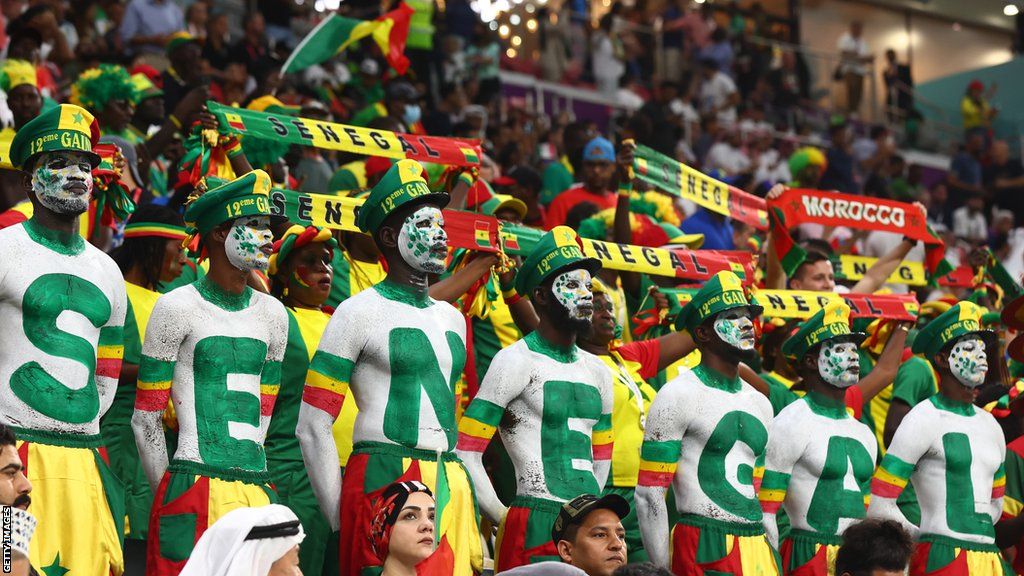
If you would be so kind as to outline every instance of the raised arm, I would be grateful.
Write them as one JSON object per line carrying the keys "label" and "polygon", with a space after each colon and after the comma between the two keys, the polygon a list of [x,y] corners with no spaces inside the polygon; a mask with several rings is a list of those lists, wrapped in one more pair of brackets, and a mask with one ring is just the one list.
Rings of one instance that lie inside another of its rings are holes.
{"label": "raised arm", "polygon": [[162,417],[170,396],[175,367],[181,343],[184,339],[186,327],[180,310],[170,310],[175,306],[167,304],[165,295],[156,302],[148,324],[140,364],[135,405],[132,421],[133,431],[139,451],[141,464],[152,489],[155,493],[168,464],[168,456],[164,434]]}
{"label": "raised arm", "polygon": [[614,384],[611,374],[604,365],[600,365],[598,375],[602,406],[602,415],[592,431],[592,452],[594,467],[594,474],[599,487],[604,488],[610,472],[614,445],[614,439],[611,419],[613,410],[614,401],[613,388]]}
{"label": "raised arm", "polygon": [[495,524],[500,523],[507,509],[498,497],[484,468],[482,460],[483,453],[496,431],[508,404],[520,394],[525,384],[524,367],[511,349],[505,349],[495,356],[476,396],[470,404],[459,423],[457,451],[471,477],[481,512]]}
{"label": "raised arm", "polygon": [[856,293],[871,294],[878,290],[896,270],[910,251],[916,246],[917,241],[905,237],[900,243],[889,252],[876,260],[859,281],[851,288],[851,292]]}
{"label": "raised arm", "polygon": [[260,385],[260,400],[261,410],[260,427],[262,437],[266,437],[281,383],[282,362],[287,345],[289,324],[286,311],[280,305],[275,308],[275,315],[271,320],[273,328],[271,341],[269,342],[267,355],[261,372]]}
{"label": "raised arm", "polygon": [[864,402],[868,402],[887,386],[893,382],[899,367],[910,326],[909,322],[899,322],[894,328],[876,366],[862,379],[855,385],[860,389]]}
{"label": "raised arm", "polygon": [[[775,250],[775,241],[774,236],[769,229],[767,236],[766,249],[766,270],[765,287],[768,289],[786,289],[786,276]],[[776,184],[771,188],[766,196],[766,200],[771,201],[780,196],[788,187],[781,184]]]}
{"label": "raised arm", "polygon": [[314,493],[325,517],[336,532],[340,526],[340,504],[342,481],[338,460],[337,448],[331,431],[345,401],[355,363],[364,344],[367,327],[359,326],[360,320],[342,313],[333,316],[321,339],[319,347],[311,361],[305,384],[296,430],[304,461]]}
{"label": "raised arm", "polygon": [[665,568],[669,568],[669,539],[670,531],[665,495],[674,478],[681,453],[681,441],[686,427],[684,417],[680,415],[678,395],[670,388],[663,388],[656,397],[651,406],[643,443],[641,449],[640,471],[635,496],[635,501],[642,540],[652,562]]}

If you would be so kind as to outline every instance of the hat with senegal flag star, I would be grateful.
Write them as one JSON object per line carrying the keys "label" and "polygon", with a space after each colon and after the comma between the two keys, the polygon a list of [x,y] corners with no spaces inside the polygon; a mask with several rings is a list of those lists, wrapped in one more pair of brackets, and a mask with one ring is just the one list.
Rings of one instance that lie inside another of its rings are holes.
{"label": "hat with senegal flag star", "polygon": [[257,169],[209,190],[188,203],[184,215],[188,234],[204,236],[222,223],[249,216],[271,216],[268,199],[272,183],[269,175],[262,170]]}
{"label": "hat with senegal flag star", "polygon": [[982,328],[981,319],[986,310],[970,301],[960,301],[941,314],[921,329],[915,338],[912,348],[914,354],[923,354],[926,359],[930,361],[949,344],[964,336],[974,334],[980,337],[989,347],[997,343],[997,336],[995,332]]}
{"label": "hat with senegal flag star", "polygon": [[807,354],[809,350],[826,341],[840,338],[858,345],[866,338],[866,334],[862,332],[852,332],[850,326],[850,308],[843,300],[835,299],[801,324],[798,330],[784,342],[781,351],[784,357],[791,362],[795,362]]}
{"label": "hat with senegal flag star", "polygon": [[100,158],[92,149],[99,139],[99,126],[93,115],[83,108],[72,104],[62,104],[44,112],[24,125],[16,134],[11,144],[10,159],[12,165],[16,168],[24,170],[31,168],[32,161],[41,153],[63,151],[81,152],[88,156],[93,167],[99,166]]}
{"label": "hat with senegal flag star", "polygon": [[560,272],[570,269],[582,268],[588,270],[593,276],[602,266],[598,259],[584,256],[581,247],[581,242],[577,234],[572,228],[565,226],[558,226],[543,235],[524,262],[516,277],[516,292],[527,297],[548,278]]}
{"label": "hat with senegal flag star", "polygon": [[431,191],[423,175],[423,169],[419,162],[409,159],[402,159],[392,165],[381,179],[371,190],[365,202],[359,209],[356,222],[362,232],[373,235],[389,216],[404,206],[414,203],[429,203],[441,209],[448,204],[450,197],[447,193]]}
{"label": "hat with senegal flag star", "polygon": [[675,330],[685,330],[691,331],[707,319],[727,310],[744,307],[750,308],[753,317],[760,316],[763,311],[763,307],[747,299],[740,280],[735,273],[728,271],[720,271],[709,280],[703,286],[682,309],[675,321]]}

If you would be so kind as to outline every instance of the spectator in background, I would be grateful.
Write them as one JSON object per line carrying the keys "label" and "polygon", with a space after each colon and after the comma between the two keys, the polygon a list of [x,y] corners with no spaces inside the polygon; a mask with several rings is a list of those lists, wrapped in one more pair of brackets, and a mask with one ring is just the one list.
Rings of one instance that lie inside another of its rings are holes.
{"label": "spectator in background", "polygon": [[540,199],[541,204],[547,206],[563,191],[569,189],[576,180],[582,166],[582,154],[584,148],[594,135],[590,130],[589,123],[578,121],[569,124],[561,129],[553,128],[552,142],[555,146],[557,151],[557,159],[548,163],[544,169],[542,178],[543,182]]}
{"label": "spectator in background", "polygon": [[948,193],[948,189],[945,183],[939,182],[932,187],[924,197],[925,202],[928,212],[928,221],[931,226],[936,227],[940,227],[944,230],[949,230],[952,226],[952,213],[953,209],[949,201]]}
{"label": "spectator in background", "polygon": [[947,177],[950,200],[953,207],[958,207],[963,205],[970,194],[984,194],[985,190],[982,186],[982,170],[981,159],[984,148],[984,137],[982,133],[976,131],[969,135],[966,142],[959,152],[953,157]]}
{"label": "spectator in background", "polygon": [[263,15],[266,25],[266,36],[276,45],[281,45],[290,48],[295,40],[291,27],[291,21],[297,3],[293,0],[257,0],[257,11]]}
{"label": "spectator in background", "polygon": [[712,60],[716,62],[718,70],[732,77],[733,75],[732,69],[735,56],[728,34],[725,28],[716,28],[711,34],[710,38],[711,42],[700,51],[700,56],[701,60]]}
{"label": "spectator in background", "polygon": [[961,102],[961,110],[966,139],[975,134],[988,135],[992,126],[992,121],[999,112],[989,104],[989,100],[994,94],[996,88],[994,84],[986,95],[984,84],[979,80],[974,80],[969,83],[964,97]]}
{"label": "spectator in background", "polygon": [[562,13],[550,12],[548,7],[537,8],[537,20],[539,24],[539,33],[538,37],[541,53],[540,62],[542,77],[549,82],[560,82],[563,78],[571,63],[570,37],[571,33],[568,11],[564,4]]}
{"label": "spectator in background", "polygon": [[150,56],[162,62],[165,45],[171,34],[184,30],[185,26],[183,13],[176,3],[171,0],[131,0],[127,7],[120,28],[121,38],[130,52]]}
{"label": "spectator in background", "polygon": [[705,114],[716,114],[719,122],[724,125],[733,125],[737,119],[736,107],[741,99],[734,81],[726,74],[719,70],[717,61],[709,58],[701,59],[701,82],[699,91],[700,105],[700,113]]}
{"label": "spectator in background", "polygon": [[869,64],[873,61],[873,57],[866,42],[863,38],[863,24],[857,20],[850,23],[850,29],[841,36],[836,47],[841,56],[841,62],[838,70],[845,84],[847,113],[852,114],[858,113],[863,95],[863,89],[864,79],[870,71]]}
{"label": "spectator in background", "polygon": [[679,136],[679,129],[680,117],[673,111],[673,104],[679,96],[678,84],[670,81],[662,81],[655,96],[640,108],[636,115],[646,117],[652,127],[657,127],[644,142],[656,151],[669,156],[673,156]]}
{"label": "spectator in background", "polygon": [[513,197],[523,202],[528,209],[522,220],[522,224],[541,229],[544,223],[545,211],[539,201],[542,184],[541,176],[532,167],[525,165],[513,167],[507,175],[515,182],[508,191]]}
{"label": "spectator in background", "polygon": [[843,534],[842,543],[836,557],[835,572],[836,576],[902,576],[906,572],[914,547],[913,539],[897,521],[870,518],[858,522],[848,527]]}
{"label": "spectator in background", "polygon": [[699,9],[695,9],[692,4],[687,3],[685,20],[683,29],[688,43],[687,51],[691,54],[695,55],[707,45],[709,41],[711,33],[717,26],[714,19],[711,5],[707,3],[702,4]]}
{"label": "spectator in background", "polygon": [[225,13],[216,13],[208,18],[205,39],[202,49],[202,57],[216,73],[222,72],[227,67],[230,58],[228,17]]}
{"label": "spectator in background", "polygon": [[690,0],[672,0],[661,14],[664,22],[662,29],[662,42],[661,77],[663,81],[678,83],[682,81],[683,75],[689,67],[685,55],[685,34],[683,30],[686,25],[685,17]]}
{"label": "spectator in background", "polygon": [[484,106],[489,106],[494,99],[500,94],[501,86],[499,76],[499,67],[501,55],[501,47],[486,24],[482,22],[477,22],[474,32],[474,41],[466,50],[466,60],[476,87],[474,102]]}
{"label": "spectator in background", "polygon": [[1008,143],[1003,140],[995,140],[992,145],[990,152],[991,163],[983,169],[983,180],[984,186],[993,196],[993,203],[1000,208],[1024,217],[1024,167],[1019,159],[1010,157],[1010,151]]}
{"label": "spectator in background", "polygon": [[546,229],[565,224],[569,213],[575,206],[584,202],[589,202],[601,209],[614,208],[617,195],[611,190],[616,169],[616,156],[612,143],[599,135],[587,143],[583,150],[582,177],[582,185],[570,188],[554,198],[547,210],[545,221]]}
{"label": "spectator in background", "polygon": [[808,69],[800,63],[797,56],[794,52],[787,50],[781,53],[780,60],[780,66],[769,73],[768,80],[773,95],[772,104],[775,108],[775,113],[786,126],[792,128],[796,125],[795,110],[803,102],[809,99],[810,93],[810,81]]}
{"label": "spectator in background", "polygon": [[[170,66],[161,74],[161,84],[164,95],[165,111],[174,111],[179,103],[194,90],[204,93],[192,97],[204,100],[208,97],[209,88],[207,78],[203,75],[202,54],[201,49],[197,41],[186,33],[180,33],[169,41],[166,48]],[[187,121],[183,118],[177,119],[181,122]]]}
{"label": "spectator in background", "polygon": [[963,240],[977,246],[985,243],[988,238],[988,227],[984,212],[984,199],[981,193],[973,193],[968,197],[966,205],[957,208],[953,213],[953,233],[958,239]]}
{"label": "spectator in background", "polygon": [[259,12],[248,12],[243,20],[244,35],[231,49],[231,60],[244,63],[250,75],[258,78],[270,64],[270,49],[265,32],[266,26],[264,16]]}
{"label": "spectator in background", "polygon": [[185,14],[185,30],[195,37],[201,42],[205,42],[207,31],[207,26],[209,17],[208,4],[202,0],[197,0],[187,7]]}
{"label": "spectator in background", "polygon": [[819,184],[822,190],[834,190],[846,193],[854,193],[858,192],[854,176],[854,159],[849,128],[845,121],[840,121],[832,124],[830,131],[831,145],[826,154],[827,166]]}
{"label": "spectator in background", "polygon": [[700,126],[700,132],[693,147],[693,151],[697,159],[697,164],[700,165],[706,160],[708,153],[719,137],[722,129],[716,114],[706,114],[702,116]]}
{"label": "spectator in background", "polygon": [[899,64],[895,50],[888,49],[885,54],[886,64],[883,74],[886,88],[886,106],[887,116],[893,123],[905,121],[909,116],[914,106],[914,96],[913,91],[914,85],[909,64]]}
{"label": "spectator in background", "polygon": [[713,145],[708,152],[704,165],[704,171],[719,170],[726,176],[735,177],[748,172],[752,169],[752,162],[743,147],[743,139],[739,130],[732,128],[727,130],[725,138]]}
{"label": "spectator in background", "polygon": [[608,96],[614,95],[618,88],[620,79],[625,71],[623,46],[617,35],[612,31],[613,17],[610,12],[601,18],[597,29],[592,33],[591,45],[592,71],[599,91]]}

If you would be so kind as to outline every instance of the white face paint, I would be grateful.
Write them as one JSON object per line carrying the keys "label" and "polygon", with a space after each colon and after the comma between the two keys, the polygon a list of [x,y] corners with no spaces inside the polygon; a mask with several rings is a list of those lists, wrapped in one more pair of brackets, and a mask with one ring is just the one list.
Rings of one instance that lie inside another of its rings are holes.
{"label": "white face paint", "polygon": [[225,249],[228,260],[232,266],[241,270],[267,270],[269,266],[269,257],[272,250],[273,235],[269,228],[269,216],[249,216],[237,219],[230,229],[225,244]]}
{"label": "white face paint", "polygon": [[418,271],[435,274],[441,274],[445,269],[445,264],[447,257],[447,235],[443,227],[444,222],[441,210],[433,206],[423,206],[405,219],[399,232],[398,245],[400,254],[406,263]]}
{"label": "white face paint", "polygon": [[570,319],[579,320],[590,320],[593,314],[594,306],[590,271],[583,269],[574,269],[558,275],[554,280],[552,286],[552,291],[557,301],[563,305],[568,311]]}
{"label": "white face paint", "polygon": [[969,388],[977,388],[984,383],[988,368],[985,342],[978,336],[967,336],[955,342],[949,354],[948,358],[950,369],[953,375],[960,383]]}
{"label": "white face paint", "polygon": [[93,187],[92,167],[87,155],[79,152],[65,151],[43,153],[36,162],[31,183],[32,191],[43,206],[56,213],[71,215],[81,214],[87,210]]}
{"label": "white face paint", "polygon": [[734,308],[721,313],[716,318],[713,323],[713,328],[715,332],[723,341],[731,346],[740,350],[752,350],[755,345],[755,339],[752,321],[746,308]]}
{"label": "white face paint", "polygon": [[834,339],[825,342],[821,347],[817,360],[819,374],[824,381],[835,387],[845,389],[859,382],[859,358],[856,344],[852,342],[846,342]]}

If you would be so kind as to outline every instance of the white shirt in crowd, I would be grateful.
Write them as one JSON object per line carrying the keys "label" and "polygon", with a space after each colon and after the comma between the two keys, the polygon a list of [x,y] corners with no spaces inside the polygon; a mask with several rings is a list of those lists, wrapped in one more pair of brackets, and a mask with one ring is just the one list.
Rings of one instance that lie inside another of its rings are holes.
{"label": "white shirt in crowd", "polygon": [[718,109],[725,104],[730,96],[737,92],[736,84],[728,75],[717,70],[712,79],[703,81],[700,88],[700,105],[702,112],[709,112],[715,110],[719,110],[717,114],[718,120],[722,125],[733,125],[737,119],[737,114],[734,106],[720,110]]}
{"label": "white shirt in crowd", "polygon": [[954,235],[959,238],[963,238],[969,241],[983,241],[987,239],[988,230],[986,221],[983,213],[979,211],[973,213],[965,206],[956,209],[953,213],[953,227]]}
{"label": "white shirt in crowd", "polygon": [[736,175],[747,171],[751,166],[751,161],[747,155],[741,148],[737,148],[724,141],[716,142],[710,149],[705,160],[705,170],[719,169],[728,176]]}
{"label": "white shirt in crowd", "polygon": [[780,154],[776,149],[772,148],[762,152],[757,158],[754,179],[755,183],[769,182],[773,184],[778,183],[787,183],[793,180],[788,164],[788,159]]}
{"label": "white shirt in crowd", "polygon": [[[848,30],[840,38],[837,44],[837,50],[841,53],[852,53],[859,57],[865,57],[870,56],[870,50],[862,35],[860,38],[854,38]],[[867,74],[867,68],[865,64],[858,62],[843,63],[840,66],[842,72],[852,72],[856,74],[863,75]]]}

